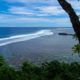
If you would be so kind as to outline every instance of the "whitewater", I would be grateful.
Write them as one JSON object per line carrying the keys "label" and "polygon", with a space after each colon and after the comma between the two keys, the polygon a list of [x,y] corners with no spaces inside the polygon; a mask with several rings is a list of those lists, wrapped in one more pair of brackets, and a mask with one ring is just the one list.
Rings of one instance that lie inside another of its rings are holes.
{"label": "whitewater", "polygon": [[12,36],[5,38],[1,38],[0,41],[0,46],[4,46],[10,44],[18,42],[26,41],[40,37],[45,36],[53,35],[54,33],[50,30],[41,30],[34,33],[26,34]]}

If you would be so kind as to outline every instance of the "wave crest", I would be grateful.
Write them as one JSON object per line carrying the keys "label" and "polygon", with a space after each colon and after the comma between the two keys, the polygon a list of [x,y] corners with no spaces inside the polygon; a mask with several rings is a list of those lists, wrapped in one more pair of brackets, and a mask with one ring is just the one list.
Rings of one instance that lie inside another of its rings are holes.
{"label": "wave crest", "polygon": [[53,35],[53,32],[50,30],[41,30],[39,31],[34,33],[22,35],[17,35],[6,38],[4,38],[0,39],[0,46],[4,46],[10,44],[18,42],[25,41],[33,39],[44,36],[49,35]]}

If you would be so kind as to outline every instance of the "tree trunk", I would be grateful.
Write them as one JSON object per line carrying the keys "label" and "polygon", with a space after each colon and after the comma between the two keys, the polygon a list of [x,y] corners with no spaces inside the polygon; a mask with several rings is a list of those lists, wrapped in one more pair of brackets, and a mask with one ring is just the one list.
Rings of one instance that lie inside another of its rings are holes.
{"label": "tree trunk", "polygon": [[58,0],[58,1],[62,8],[66,11],[70,18],[70,20],[72,24],[74,30],[78,38],[79,42],[80,45],[80,23],[79,18],[72,7],[70,3],[69,3],[65,0]]}

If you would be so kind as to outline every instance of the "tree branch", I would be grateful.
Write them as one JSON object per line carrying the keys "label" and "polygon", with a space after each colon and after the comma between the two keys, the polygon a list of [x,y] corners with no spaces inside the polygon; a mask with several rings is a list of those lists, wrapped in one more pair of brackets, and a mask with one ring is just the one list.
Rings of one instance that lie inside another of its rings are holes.
{"label": "tree branch", "polygon": [[80,23],[79,18],[72,7],[70,3],[69,3],[65,0],[58,0],[58,1],[62,8],[66,11],[69,16],[74,30],[78,38],[80,44]]}

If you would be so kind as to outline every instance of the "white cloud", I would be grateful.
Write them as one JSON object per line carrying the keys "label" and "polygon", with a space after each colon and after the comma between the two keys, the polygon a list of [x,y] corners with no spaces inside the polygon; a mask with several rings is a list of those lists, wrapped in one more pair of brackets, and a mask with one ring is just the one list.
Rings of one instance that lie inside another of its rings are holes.
{"label": "white cloud", "polygon": [[80,11],[80,1],[76,0],[67,0],[72,6],[74,9],[79,9]]}
{"label": "white cloud", "polygon": [[9,10],[10,13],[14,14],[18,14],[29,15],[33,15],[35,13],[33,13],[28,9],[24,7],[11,7]]}
{"label": "white cloud", "polygon": [[[27,24],[31,25],[31,23],[34,24],[34,23],[37,24],[43,22],[41,23],[45,23],[40,25],[45,25],[43,24],[47,25],[49,23],[50,25],[50,23],[54,25],[55,23],[58,27],[61,26],[70,25],[70,21],[68,17],[67,19],[64,15],[62,19],[60,16],[61,15],[66,14],[59,4],[58,4],[57,0],[3,0],[9,3],[10,4],[10,3],[13,4],[11,7],[11,5],[9,6],[10,8],[8,10],[9,14],[15,14],[19,15],[19,16],[7,15],[1,15],[0,13],[0,24],[7,24],[5,25],[10,24],[16,24],[14,25],[18,24],[18,25],[22,24],[29,25]],[[80,10],[80,3],[79,3],[75,0],[69,0],[67,1],[72,1],[74,2],[70,2],[74,8]],[[53,16],[57,16],[57,18],[50,19],[50,15],[51,17]],[[19,4],[20,3],[21,3],[25,6],[21,7]],[[18,6],[16,6],[14,5],[17,1],[18,3]],[[42,3],[46,3],[48,5],[43,4],[45,5],[41,5]],[[36,4],[34,5],[33,3],[37,3],[37,6]],[[80,13],[78,10],[77,14],[78,14]],[[23,16],[20,15],[25,15]],[[39,7],[38,5],[39,3]],[[46,19],[45,17],[46,15]],[[34,17],[36,18],[33,18]]]}
{"label": "white cloud", "polygon": [[10,14],[19,14],[17,15],[21,14],[19,15],[32,16],[50,16],[48,14],[36,12],[31,10],[26,7],[12,7],[8,10]]}
{"label": "white cloud", "polygon": [[[60,5],[59,5],[57,0],[4,0],[10,3],[20,2],[26,4],[24,5],[30,4],[30,8],[31,7],[35,9],[37,7],[38,10],[39,8],[40,12],[41,13],[35,12],[35,10],[32,11],[29,9],[25,7],[27,6],[23,7],[13,7],[10,9],[10,13],[11,12],[14,14],[20,14],[32,16],[44,16],[57,15],[65,14],[64,10],[62,9]],[[71,3],[74,8],[75,9],[80,10],[80,2],[79,2],[76,0],[66,0],[69,1]],[[29,3],[38,3],[36,4],[47,3],[48,5],[49,6],[43,5],[45,6],[36,6],[32,4]],[[76,12],[79,13],[80,11]],[[33,6],[32,7],[32,5],[33,5]]]}
{"label": "white cloud", "polygon": [[27,7],[14,7],[16,6],[11,7],[8,11],[12,14],[18,14],[32,16],[44,16],[42,17],[47,16],[47,17],[53,15],[58,15],[65,14],[64,10],[63,10],[57,6],[46,6],[38,7],[34,7],[34,9],[38,9],[38,11],[28,9]]}
{"label": "white cloud", "polygon": [[42,7],[38,7],[39,10],[43,13],[53,15],[60,15],[65,13],[64,10],[63,10],[57,6],[46,6]]}
{"label": "white cloud", "polygon": [[[35,24],[37,26],[38,26],[37,23],[39,23],[41,26],[42,24],[40,24],[40,23],[46,23],[46,24],[43,24],[47,26],[47,23],[51,26],[51,25],[57,25],[59,27],[59,26],[64,26],[64,23],[65,25],[70,25],[70,21],[69,18],[66,18],[64,17],[64,18],[49,19],[49,18],[27,18],[27,17],[17,17],[17,16],[13,16],[13,15],[2,15],[2,14],[0,14],[0,23],[1,25],[0,26],[3,26],[4,25],[9,27],[9,26],[16,26],[19,27],[23,25],[23,26],[26,26],[32,24],[33,25]],[[50,24],[52,24],[50,25]],[[17,25],[18,25],[18,26]]]}

